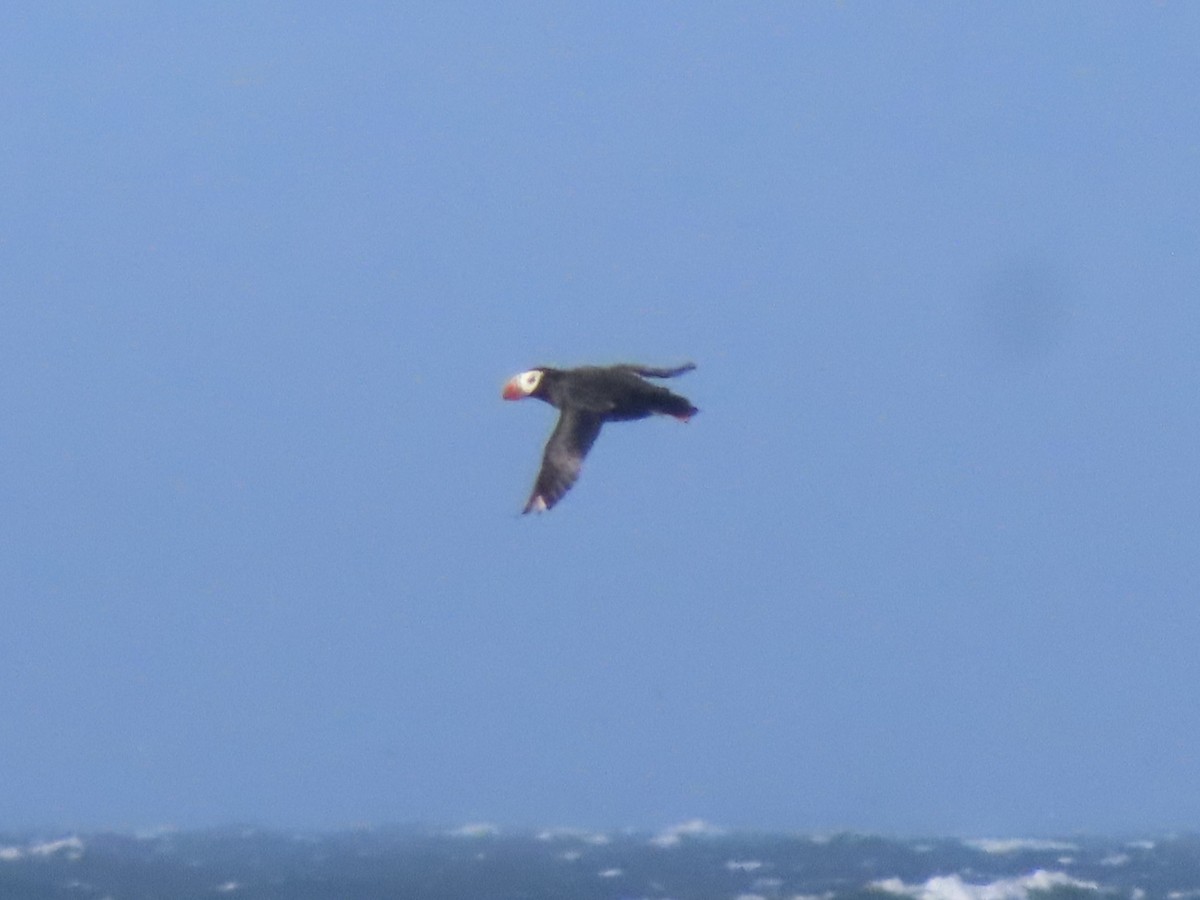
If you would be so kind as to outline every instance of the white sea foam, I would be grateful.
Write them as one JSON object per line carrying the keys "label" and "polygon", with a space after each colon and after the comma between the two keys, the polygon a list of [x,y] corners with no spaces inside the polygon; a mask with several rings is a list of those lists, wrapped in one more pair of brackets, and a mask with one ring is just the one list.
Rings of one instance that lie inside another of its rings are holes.
{"label": "white sea foam", "polygon": [[84,846],[83,841],[78,837],[74,836],[69,838],[32,845],[27,849],[31,855],[44,856],[52,855],[62,851],[70,853],[82,853]]}
{"label": "white sea foam", "polygon": [[31,844],[25,847],[13,846],[0,847],[0,861],[15,861],[30,856],[39,856],[44,857],[66,852],[69,858],[75,859],[82,855],[84,848],[84,843],[79,837],[73,836],[68,838]]}
{"label": "white sea foam", "polygon": [[598,876],[602,878],[615,878],[620,876],[623,874],[623,870],[619,868],[610,868],[599,872]]}
{"label": "white sea foam", "polygon": [[725,863],[725,868],[731,871],[735,871],[752,872],[763,867],[763,862],[756,860],[730,860]]}
{"label": "white sea foam", "polygon": [[1099,884],[1073,878],[1065,873],[1037,870],[1030,874],[983,884],[966,883],[959,875],[933,877],[922,884],[909,885],[896,878],[873,882],[871,886],[884,892],[916,898],[916,900],[1028,900],[1031,892],[1043,892],[1063,887],[1099,891]]}
{"label": "white sea foam", "polygon": [[965,841],[966,845],[990,854],[1003,855],[1028,851],[1064,851],[1075,852],[1079,850],[1078,846],[1070,843],[1058,841],[1031,839],[978,839]]}
{"label": "white sea foam", "polygon": [[489,823],[469,823],[447,833],[452,836],[470,838],[476,838],[494,836],[499,834],[499,829],[496,825]]}
{"label": "white sea foam", "polygon": [[169,825],[164,825],[151,828],[135,830],[133,834],[134,838],[140,841],[151,841],[156,840],[179,833],[179,826]]}
{"label": "white sea foam", "polygon": [[595,832],[577,828],[559,827],[555,828],[544,829],[537,834],[537,839],[541,841],[570,840],[576,840],[590,845],[599,846],[610,844],[611,839],[608,835],[601,832]]}
{"label": "white sea foam", "polygon": [[722,830],[701,819],[693,819],[668,827],[650,840],[651,844],[659,847],[668,848],[678,846],[685,836],[690,837],[713,836],[723,834]]}

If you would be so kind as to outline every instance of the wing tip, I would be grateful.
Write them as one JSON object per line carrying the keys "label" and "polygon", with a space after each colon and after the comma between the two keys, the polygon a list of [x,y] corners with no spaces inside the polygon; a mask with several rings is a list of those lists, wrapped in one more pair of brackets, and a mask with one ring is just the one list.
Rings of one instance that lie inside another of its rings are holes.
{"label": "wing tip", "polygon": [[523,515],[528,514],[531,512],[542,513],[547,511],[551,508],[551,504],[548,504],[543,496],[540,493],[533,496],[526,505],[522,512]]}

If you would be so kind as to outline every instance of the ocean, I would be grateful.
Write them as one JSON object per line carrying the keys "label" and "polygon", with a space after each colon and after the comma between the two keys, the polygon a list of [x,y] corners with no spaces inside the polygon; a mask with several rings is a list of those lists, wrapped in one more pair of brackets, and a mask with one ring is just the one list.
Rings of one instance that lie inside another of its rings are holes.
{"label": "ocean", "polygon": [[655,833],[554,829],[512,832],[481,824],[446,830],[411,827],[385,827],[321,833],[301,833],[243,828],[196,831],[161,830],[148,834],[95,833],[0,835],[0,896],[3,900],[195,898],[251,900],[410,898],[417,900],[635,900],[836,900],[855,897],[876,900],[1010,900],[1117,897],[1133,900],[1200,898],[1200,836],[1174,835],[1134,839],[1081,838],[1019,839],[900,838],[851,833],[819,835],[725,831],[695,820]]}

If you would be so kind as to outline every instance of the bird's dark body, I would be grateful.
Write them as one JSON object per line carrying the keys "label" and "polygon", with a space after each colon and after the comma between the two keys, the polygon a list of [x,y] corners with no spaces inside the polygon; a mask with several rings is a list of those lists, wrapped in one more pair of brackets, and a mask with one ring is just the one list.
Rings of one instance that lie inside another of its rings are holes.
{"label": "bird's dark body", "polygon": [[565,370],[542,367],[543,379],[532,395],[561,410],[569,408],[598,415],[606,422],[639,420],[656,413],[685,418],[699,411],[683,397],[645,380],[643,374],[653,377],[670,377],[689,370],[691,366],[675,369],[654,369],[640,366],[618,365],[608,367],[588,366]]}
{"label": "bird's dark body", "polygon": [[677,368],[657,368],[634,364],[623,364],[605,367],[589,366],[570,369],[538,367],[516,376],[505,386],[504,397],[517,400],[523,396],[536,397],[560,410],[559,420],[546,445],[540,470],[524,512],[549,510],[567,493],[579,476],[583,461],[605,422],[634,421],[655,414],[669,415],[685,422],[698,411],[687,399],[644,379],[675,377],[696,367],[691,363]]}

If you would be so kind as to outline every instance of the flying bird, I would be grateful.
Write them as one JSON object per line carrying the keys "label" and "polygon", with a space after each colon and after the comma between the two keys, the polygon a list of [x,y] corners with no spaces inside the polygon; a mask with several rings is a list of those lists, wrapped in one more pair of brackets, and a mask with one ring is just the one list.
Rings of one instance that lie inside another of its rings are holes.
{"label": "flying bird", "polygon": [[675,377],[696,368],[693,363],[674,368],[658,368],[635,364],[622,364],[604,367],[590,366],[568,369],[537,367],[513,376],[504,386],[502,395],[507,401],[535,397],[561,410],[558,422],[546,444],[541,467],[523,514],[533,511],[544,512],[557,504],[577,480],[585,457],[606,422],[638,420],[654,414],[669,415],[685,423],[699,411],[689,400],[644,379]]}

